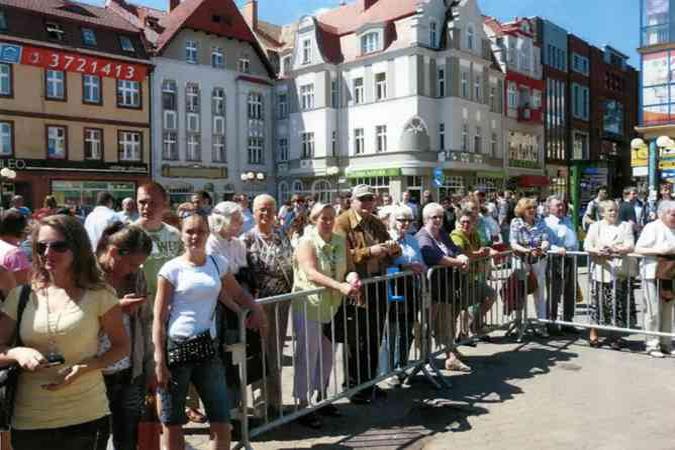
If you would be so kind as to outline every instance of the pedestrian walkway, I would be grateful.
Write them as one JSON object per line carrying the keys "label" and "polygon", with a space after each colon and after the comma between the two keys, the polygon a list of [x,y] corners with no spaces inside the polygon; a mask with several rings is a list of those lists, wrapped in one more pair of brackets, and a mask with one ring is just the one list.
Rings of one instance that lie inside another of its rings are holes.
{"label": "pedestrian walkway", "polygon": [[[586,340],[562,339],[515,344],[510,340],[497,340],[491,344],[481,344],[476,348],[460,347],[466,356],[465,361],[474,368],[474,374],[455,374],[448,376],[454,386],[448,391],[437,391],[419,377],[411,386],[388,391],[389,397],[371,406],[355,406],[337,403],[345,417],[325,420],[323,429],[317,431],[295,424],[286,425],[253,440],[254,449],[345,449],[360,448],[395,449],[556,449],[672,449],[675,427],[672,422],[672,408],[675,403],[675,385],[669,382],[675,369],[675,358],[656,360],[639,353],[640,342],[635,338],[631,349],[622,352],[588,348]],[[205,429],[188,429],[188,444],[195,450],[208,449],[208,435]],[[292,383],[292,377],[284,376],[285,383]]]}

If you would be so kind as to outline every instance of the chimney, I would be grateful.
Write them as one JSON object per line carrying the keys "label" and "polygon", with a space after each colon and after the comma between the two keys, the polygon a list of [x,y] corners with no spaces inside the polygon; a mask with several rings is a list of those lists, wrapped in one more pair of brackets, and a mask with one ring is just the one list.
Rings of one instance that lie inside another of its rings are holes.
{"label": "chimney", "polygon": [[245,4],[242,9],[242,15],[244,19],[251,29],[254,30],[257,28],[258,22],[258,7],[257,0],[248,0]]}
{"label": "chimney", "polygon": [[365,11],[375,4],[379,0],[358,0],[359,8],[362,12]]}
{"label": "chimney", "polygon": [[169,0],[169,12],[173,11],[181,2],[181,0]]}

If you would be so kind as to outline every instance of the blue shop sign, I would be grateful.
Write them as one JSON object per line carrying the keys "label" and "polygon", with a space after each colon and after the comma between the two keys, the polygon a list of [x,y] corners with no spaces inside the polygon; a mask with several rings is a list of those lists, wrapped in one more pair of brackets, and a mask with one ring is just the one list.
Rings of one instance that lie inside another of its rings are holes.
{"label": "blue shop sign", "polygon": [[16,64],[20,62],[21,57],[21,53],[22,47],[18,45],[2,43],[0,43],[0,62]]}

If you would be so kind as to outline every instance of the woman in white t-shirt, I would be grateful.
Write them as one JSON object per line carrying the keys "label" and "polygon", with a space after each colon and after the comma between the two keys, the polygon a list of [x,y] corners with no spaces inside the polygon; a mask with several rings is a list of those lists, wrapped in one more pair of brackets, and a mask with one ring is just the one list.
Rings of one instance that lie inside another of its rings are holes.
{"label": "woman in white t-shirt", "polygon": [[[672,333],[673,315],[673,302],[666,302],[661,299],[657,287],[656,275],[658,260],[658,256],[675,256],[675,201],[669,200],[662,200],[658,207],[658,220],[651,222],[644,227],[638,240],[635,251],[645,256],[642,266],[642,276],[645,282],[644,287],[643,327],[645,331],[650,331]],[[653,357],[662,358],[666,354],[673,355],[672,339],[668,337],[646,336],[646,352]]]}
{"label": "woman in white t-shirt", "polygon": [[[182,224],[181,237],[185,250],[184,254],[167,262],[159,271],[154,311],[153,333],[156,373],[161,403],[160,419],[167,437],[168,450],[183,449],[185,444],[182,427],[187,421],[185,414],[185,399],[189,384],[193,384],[204,404],[209,421],[213,448],[229,448],[230,438],[229,415],[229,405],[225,381],[225,370],[219,353],[189,361],[182,359],[169,358],[169,349],[176,349],[189,343],[206,342],[201,348],[217,348],[215,316],[216,303],[220,301],[234,311],[238,310],[237,303],[254,311],[248,325],[254,328],[265,328],[263,311],[238,284],[232,275],[226,271],[227,261],[220,255],[207,255],[205,247],[209,231],[207,219],[199,215],[185,217]],[[194,355],[195,349],[189,349],[184,353],[189,357]]]}

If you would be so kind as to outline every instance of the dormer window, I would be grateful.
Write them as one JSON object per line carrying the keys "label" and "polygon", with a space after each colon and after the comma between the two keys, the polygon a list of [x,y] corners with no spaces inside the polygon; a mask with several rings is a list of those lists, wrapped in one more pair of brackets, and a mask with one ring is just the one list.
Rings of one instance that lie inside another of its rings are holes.
{"label": "dormer window", "polygon": [[126,36],[120,36],[119,39],[120,45],[123,51],[128,52],[135,52],[135,49],[133,44],[130,38]]}
{"label": "dormer window", "polygon": [[432,20],[429,24],[429,45],[432,49],[437,47],[437,22]]}
{"label": "dormer window", "polygon": [[474,27],[471,23],[467,25],[466,38],[466,46],[468,50],[473,50],[474,48],[474,36],[475,32]]}
{"label": "dormer window", "polygon": [[96,36],[93,30],[89,28],[82,28],[81,33],[82,31],[82,40],[85,45],[90,46],[95,46],[97,45]]}
{"label": "dormer window", "polygon": [[47,34],[49,39],[55,40],[62,41],[64,36],[64,31],[61,25],[56,23],[50,22],[46,22],[46,28]]}
{"label": "dormer window", "polygon": [[309,64],[311,63],[312,55],[312,43],[310,39],[304,39],[302,45],[302,64]]}
{"label": "dormer window", "polygon": [[362,54],[366,54],[371,53],[377,51],[381,49],[380,38],[380,34],[377,32],[369,32],[361,37],[361,48]]}

